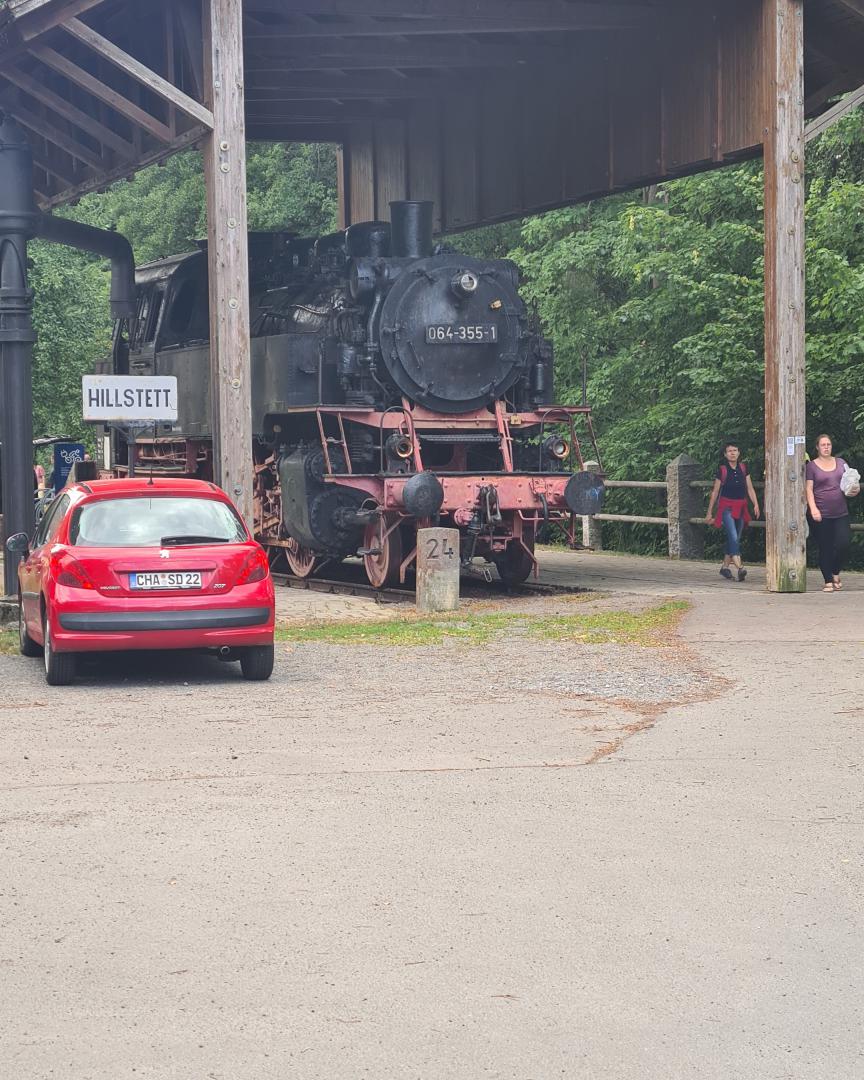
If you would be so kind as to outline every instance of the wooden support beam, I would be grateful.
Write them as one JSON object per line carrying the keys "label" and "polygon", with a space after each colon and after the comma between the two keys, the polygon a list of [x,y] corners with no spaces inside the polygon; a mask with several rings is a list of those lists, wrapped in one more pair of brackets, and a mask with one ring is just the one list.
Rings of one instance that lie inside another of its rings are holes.
{"label": "wooden support beam", "polygon": [[821,134],[851,110],[864,102],[864,85],[846,95],[844,98],[818,117],[807,124],[805,131],[805,143]]}
{"label": "wooden support beam", "polygon": [[65,205],[91,192],[102,189],[114,182],[132,176],[137,171],[162,161],[178,152],[195,147],[202,140],[206,130],[200,127],[195,127],[178,136],[170,145],[159,144],[157,148],[144,153],[133,161],[126,161],[107,170],[103,166],[96,175],[90,175],[85,179],[76,184],[48,197],[48,205],[53,206]]}
{"label": "wooden support beam", "polygon": [[349,44],[328,46],[326,50],[289,50],[275,43],[249,50],[249,64],[256,72],[338,70],[346,71],[445,68],[514,68],[529,65],[545,68],[556,67],[569,70],[573,60],[573,49],[563,45],[542,47],[534,45],[517,46],[510,42],[505,45],[475,45],[470,41],[455,40],[449,48],[438,46],[434,48],[413,43],[385,52],[352,48]]}
{"label": "wooden support beam", "polygon": [[123,157],[132,157],[134,149],[132,144],[89,114],[78,108],[48,87],[45,82],[13,66],[9,66],[3,69],[3,77],[60,116]]}
{"label": "wooden support beam", "polygon": [[397,84],[380,83],[368,86],[343,86],[333,82],[316,87],[294,86],[281,86],[278,79],[262,80],[270,85],[247,85],[246,92],[247,103],[274,101],[294,102],[309,101],[359,101],[382,100],[410,100],[434,98],[452,95],[465,94],[472,82],[468,79],[460,79],[457,87],[444,80],[405,80]]}
{"label": "wooden support beam", "polygon": [[104,170],[106,163],[98,152],[89,148],[50,121],[17,102],[4,100],[3,108],[24,126],[42,137],[77,160],[99,170]]}
{"label": "wooden support beam", "polygon": [[242,22],[242,0],[203,0],[205,98],[214,118],[213,128],[203,142],[207,203],[210,322],[210,365],[214,467],[217,481],[233,500],[249,526],[253,527],[252,477],[251,360],[244,112]]}
{"label": "wooden support beam", "polygon": [[845,8],[851,13],[863,19],[864,19],[864,0],[836,0],[840,5]]}
{"label": "wooden support beam", "polygon": [[31,53],[48,66],[66,77],[71,82],[90,93],[139,127],[145,130],[162,142],[171,142],[171,129],[165,124],[67,58],[48,46],[36,45],[31,48]]}
{"label": "wooden support beam", "polygon": [[833,79],[808,95],[805,101],[805,115],[811,115],[833,97],[849,91],[854,84],[854,78],[845,73]]}
{"label": "wooden support beam", "polygon": [[73,174],[73,170],[71,166],[58,166],[48,153],[42,153],[40,149],[31,145],[33,161],[36,166],[57,179],[64,185],[71,185],[76,182],[76,178]]}
{"label": "wooden support beam", "polygon": [[[623,21],[645,17],[645,6],[638,3],[611,3],[607,0],[600,4],[592,2],[581,3],[556,0],[531,0],[529,6],[522,0],[422,0],[422,4],[416,6],[418,14],[431,18],[466,18],[519,19],[534,18],[537,23],[579,13],[588,18],[600,8],[609,10],[601,17],[610,18],[609,9]],[[309,0],[248,0],[244,6],[248,15],[254,17],[257,12],[281,16],[306,15],[314,8],[314,16],[353,18],[358,16],[399,17],[410,13],[406,8],[405,0],[316,0],[312,5]]]}
{"label": "wooden support beam", "polygon": [[17,3],[13,1],[8,5],[14,17],[22,40],[31,41],[57,26],[68,18],[77,16],[99,5],[104,0],[69,0],[65,3],[52,3],[48,0],[23,0]]}
{"label": "wooden support beam", "polygon": [[771,592],[802,592],[806,590],[805,522],[804,518],[805,350],[803,29],[803,0],[765,0],[766,29],[765,212],[765,501],[767,586]]}
{"label": "wooden support beam", "polygon": [[623,15],[615,8],[600,5],[587,8],[562,9],[558,15],[541,21],[524,16],[520,18],[470,17],[440,18],[400,18],[376,19],[370,16],[359,16],[340,22],[318,23],[310,19],[292,19],[285,23],[257,22],[252,14],[248,17],[244,37],[247,43],[262,40],[292,40],[348,38],[409,38],[425,36],[453,36],[465,34],[522,34],[534,32],[597,31],[649,28],[655,20],[655,13],[646,7]]}
{"label": "wooden support beam", "polygon": [[192,78],[196,94],[200,99],[204,98],[203,76],[202,30],[200,4],[194,4],[189,0],[176,0],[175,12],[179,34]]}
{"label": "wooden support beam", "polygon": [[303,121],[349,123],[387,118],[402,115],[398,110],[385,104],[363,101],[351,101],[343,105],[330,102],[283,101],[277,100],[247,100],[247,113],[256,124],[269,123],[282,120],[289,122]]}
{"label": "wooden support beam", "polygon": [[213,117],[208,109],[178,89],[166,79],[161,76],[77,19],[73,18],[64,22],[63,29],[98,55],[172,106],[183,112],[203,127],[213,127]]}

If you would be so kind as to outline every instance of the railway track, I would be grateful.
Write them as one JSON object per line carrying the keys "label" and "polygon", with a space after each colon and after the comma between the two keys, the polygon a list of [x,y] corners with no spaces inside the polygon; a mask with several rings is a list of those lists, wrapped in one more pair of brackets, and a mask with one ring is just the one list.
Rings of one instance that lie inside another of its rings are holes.
{"label": "railway track", "polygon": [[[308,590],[336,595],[367,596],[380,604],[413,603],[415,598],[415,589],[405,587],[378,589],[359,577],[363,574],[362,567],[342,564],[340,576],[331,578],[315,577],[299,577],[290,573],[272,572],[272,579],[277,586]],[[494,597],[521,597],[562,595],[586,592],[591,590],[537,582],[529,582],[508,586],[499,580],[488,581],[482,578],[473,576],[463,576],[461,583],[461,595],[466,598],[479,599]]]}

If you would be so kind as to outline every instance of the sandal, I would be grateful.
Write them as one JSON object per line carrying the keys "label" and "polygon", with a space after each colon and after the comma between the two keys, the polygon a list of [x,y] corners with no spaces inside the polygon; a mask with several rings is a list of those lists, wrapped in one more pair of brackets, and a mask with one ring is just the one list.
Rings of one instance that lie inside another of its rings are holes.
{"label": "sandal", "polygon": [[833,582],[834,591],[841,591],[843,587],[841,581],[840,583],[839,579]]}
{"label": "sandal", "polygon": [[835,587],[833,583],[826,583],[822,588],[823,593],[832,593],[836,591]]}
{"label": "sandal", "polygon": [[737,574],[737,578],[738,582],[743,582],[746,578],[747,574],[747,570],[743,567],[738,569]]}

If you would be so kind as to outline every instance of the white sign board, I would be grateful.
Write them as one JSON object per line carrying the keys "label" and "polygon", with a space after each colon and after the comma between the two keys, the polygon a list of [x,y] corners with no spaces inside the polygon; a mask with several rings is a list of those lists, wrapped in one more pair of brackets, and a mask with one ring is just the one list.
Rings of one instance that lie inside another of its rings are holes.
{"label": "white sign board", "polygon": [[173,376],[119,376],[89,375],[82,378],[84,420],[126,424],[176,420],[178,415],[177,394],[177,378]]}

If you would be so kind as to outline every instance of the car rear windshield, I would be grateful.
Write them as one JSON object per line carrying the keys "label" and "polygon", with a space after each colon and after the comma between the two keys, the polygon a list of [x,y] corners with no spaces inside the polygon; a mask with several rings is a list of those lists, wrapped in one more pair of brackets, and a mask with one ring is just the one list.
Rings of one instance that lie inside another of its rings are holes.
{"label": "car rear windshield", "polygon": [[162,496],[158,497],[128,497],[87,502],[74,513],[70,527],[70,543],[76,546],[105,547],[155,547],[191,544],[243,542],[248,538],[242,523],[232,508],[222,501],[206,498]]}

